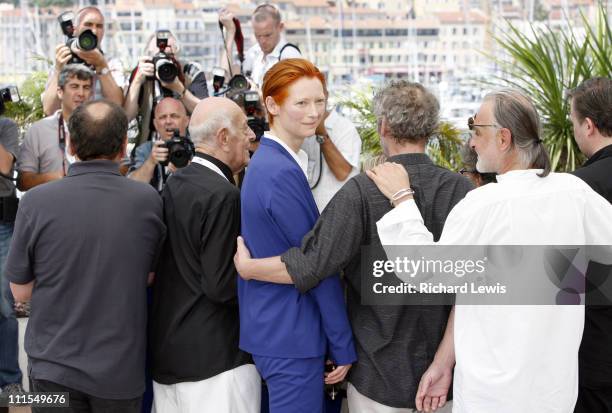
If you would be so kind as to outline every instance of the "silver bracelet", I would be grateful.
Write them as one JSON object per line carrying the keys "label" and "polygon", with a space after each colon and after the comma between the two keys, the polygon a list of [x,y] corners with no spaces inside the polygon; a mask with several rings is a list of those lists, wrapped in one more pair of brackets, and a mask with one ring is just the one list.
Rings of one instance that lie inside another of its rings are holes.
{"label": "silver bracelet", "polygon": [[408,195],[414,195],[415,191],[410,188],[403,188],[405,189],[401,189],[391,196],[390,203],[394,208],[394,201],[396,201]]}

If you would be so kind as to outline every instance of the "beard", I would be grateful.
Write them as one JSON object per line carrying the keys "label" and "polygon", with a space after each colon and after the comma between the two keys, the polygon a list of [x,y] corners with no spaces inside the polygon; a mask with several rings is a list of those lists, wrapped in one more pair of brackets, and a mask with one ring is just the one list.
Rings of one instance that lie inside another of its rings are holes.
{"label": "beard", "polygon": [[492,162],[480,156],[479,155],[477,161],[476,166],[476,170],[480,173],[497,173],[497,167],[494,162]]}

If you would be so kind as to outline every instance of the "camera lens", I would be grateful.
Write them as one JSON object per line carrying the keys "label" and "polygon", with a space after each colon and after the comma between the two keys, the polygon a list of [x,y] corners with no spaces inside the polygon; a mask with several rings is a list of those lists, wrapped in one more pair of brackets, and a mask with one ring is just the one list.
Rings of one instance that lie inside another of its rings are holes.
{"label": "camera lens", "polygon": [[229,82],[229,87],[237,92],[237,91],[241,91],[246,90],[249,88],[249,84],[247,78],[241,75],[235,75]]}
{"label": "camera lens", "polygon": [[177,143],[171,146],[169,150],[169,160],[175,167],[180,168],[185,167],[188,163],[191,158],[191,154],[185,148],[182,144]]}
{"label": "camera lens", "polygon": [[77,47],[82,50],[87,51],[94,50],[97,46],[97,38],[95,34],[90,30],[85,30],[78,36]]}
{"label": "camera lens", "polygon": [[160,59],[155,64],[157,75],[161,81],[166,82],[172,82],[177,77],[178,73],[177,67],[175,66],[173,62],[167,59]]}

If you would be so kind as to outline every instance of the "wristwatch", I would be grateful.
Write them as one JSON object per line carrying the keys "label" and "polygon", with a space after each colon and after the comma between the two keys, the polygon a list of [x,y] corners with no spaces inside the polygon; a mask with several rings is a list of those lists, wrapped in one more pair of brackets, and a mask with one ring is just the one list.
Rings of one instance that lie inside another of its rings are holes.
{"label": "wristwatch", "polygon": [[323,135],[319,135],[317,134],[315,138],[316,140],[319,144],[323,144],[327,138],[327,136]]}
{"label": "wristwatch", "polygon": [[104,67],[98,72],[96,73],[100,76],[104,76],[110,73],[110,69],[108,67]]}

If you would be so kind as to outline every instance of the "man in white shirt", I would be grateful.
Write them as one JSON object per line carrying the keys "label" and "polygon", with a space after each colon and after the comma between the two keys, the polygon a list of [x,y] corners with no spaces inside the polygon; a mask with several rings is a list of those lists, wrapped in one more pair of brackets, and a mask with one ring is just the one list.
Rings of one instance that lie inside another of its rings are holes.
{"label": "man in white shirt", "polygon": [[321,213],[339,189],[352,177],[359,173],[359,161],[361,149],[361,139],[356,128],[351,121],[337,113],[334,109],[326,112],[325,116],[316,131],[316,135],[308,138],[304,141],[302,148],[308,155],[308,179],[315,201]]}
{"label": "man in white shirt", "polygon": [[[496,172],[498,181],[473,190],[451,210],[438,243],[450,245],[506,245],[511,244],[534,245],[612,245],[612,206],[580,179],[568,174],[551,173],[549,157],[539,137],[540,124],[536,109],[528,98],[516,91],[503,91],[488,94],[477,114],[469,123],[472,134],[471,144],[478,155],[477,170],[482,173]],[[505,413],[528,412],[571,413],[576,402],[578,386],[578,351],[584,323],[584,306],[528,306],[458,305],[450,316],[445,336],[430,367],[421,379],[416,404],[419,410],[432,411],[444,404],[454,371],[454,413]],[[387,197],[394,198],[395,209],[386,214],[377,224],[381,243],[388,245],[421,245],[434,243],[425,226],[410,191],[397,192],[411,187],[405,168],[388,162],[367,173]]]}
{"label": "man in white shirt", "polygon": [[[255,8],[251,21],[254,35],[257,43],[246,51],[243,67],[244,74],[252,79],[258,88],[262,87],[264,75],[277,62],[285,59],[302,57],[299,49],[285,40],[282,35],[284,28],[280,12],[274,4],[264,3]],[[234,16],[225,9],[221,9],[219,16],[220,21],[226,29],[226,56],[233,56],[233,41],[236,30],[233,20]],[[222,64],[227,69],[227,58],[222,58]]]}

